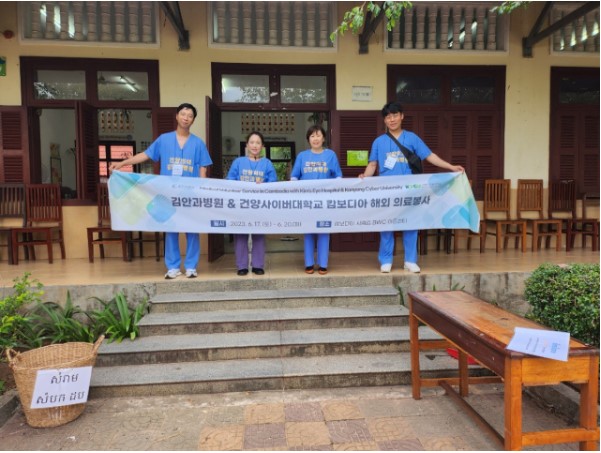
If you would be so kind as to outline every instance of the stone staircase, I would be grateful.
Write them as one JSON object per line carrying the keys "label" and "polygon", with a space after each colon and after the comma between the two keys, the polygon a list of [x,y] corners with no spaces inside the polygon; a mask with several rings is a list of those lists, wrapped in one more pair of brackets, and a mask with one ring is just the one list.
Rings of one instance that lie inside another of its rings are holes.
{"label": "stone staircase", "polygon": [[[300,280],[299,287],[267,290],[247,289],[158,294],[151,299],[151,311],[141,321],[139,339],[119,343],[105,343],[100,347],[91,385],[90,396],[132,396],[222,392],[410,384],[411,380],[409,349],[408,309],[401,305],[398,290],[391,286],[303,288]],[[457,369],[457,363],[442,351],[427,351],[422,358],[423,374],[433,376],[442,371],[447,375]],[[437,338],[427,327],[420,327],[420,337]]]}

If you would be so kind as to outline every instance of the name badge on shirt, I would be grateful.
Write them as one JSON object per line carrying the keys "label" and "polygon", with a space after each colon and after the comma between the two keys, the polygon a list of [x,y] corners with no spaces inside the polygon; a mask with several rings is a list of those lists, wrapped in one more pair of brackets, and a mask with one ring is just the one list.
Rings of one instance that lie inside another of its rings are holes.
{"label": "name badge on shirt", "polygon": [[181,164],[173,164],[172,169],[172,176],[182,176],[183,174],[183,165]]}
{"label": "name badge on shirt", "polygon": [[397,158],[393,156],[388,156],[384,164],[384,167],[391,170],[394,168],[397,161]]}

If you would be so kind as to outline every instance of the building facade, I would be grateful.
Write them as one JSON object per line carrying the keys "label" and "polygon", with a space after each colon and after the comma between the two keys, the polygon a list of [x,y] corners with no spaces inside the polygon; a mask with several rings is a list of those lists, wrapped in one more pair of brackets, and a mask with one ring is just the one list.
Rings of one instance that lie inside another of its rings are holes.
{"label": "building facade", "polygon": [[[485,178],[507,178],[515,190],[518,179],[543,179],[546,188],[550,180],[576,179],[580,193],[599,192],[599,4],[594,2],[536,2],[504,16],[490,10],[500,2],[416,2],[388,32],[385,22],[369,21],[360,37],[348,32],[332,41],[329,37],[354,2],[0,2],[0,145],[0,182],[59,182],[63,189],[67,257],[86,257],[86,227],[96,224],[95,185],[105,179],[109,163],[143,151],[159,133],[174,129],[174,107],[188,101],[200,110],[192,131],[206,140],[214,162],[210,177],[222,178],[234,158],[241,154],[246,134],[256,128],[267,137],[266,153],[276,164],[280,178],[284,178],[296,154],[307,147],[305,132],[311,124],[320,123],[328,130],[330,147],[337,152],[345,177],[354,177],[362,171],[361,151],[369,150],[373,139],[384,130],[379,110],[386,101],[399,98],[405,106],[405,128],[418,133],[435,153],[466,168],[477,200],[481,198]],[[368,233],[355,236],[338,235],[331,241],[335,250],[371,249],[378,237]],[[204,251],[212,250],[208,259],[219,257],[222,239],[203,237]],[[153,172],[152,164],[132,171]]]}

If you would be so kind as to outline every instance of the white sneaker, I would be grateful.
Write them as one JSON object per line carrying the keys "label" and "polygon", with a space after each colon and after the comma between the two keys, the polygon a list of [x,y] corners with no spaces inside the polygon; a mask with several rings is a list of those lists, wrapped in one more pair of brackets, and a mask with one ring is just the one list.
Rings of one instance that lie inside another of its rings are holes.
{"label": "white sneaker", "polygon": [[420,273],[421,269],[420,268],[416,263],[406,262],[404,264],[404,269],[410,271],[408,272],[416,273]]}
{"label": "white sneaker", "polygon": [[182,274],[179,269],[170,269],[165,275],[165,279],[174,279],[182,275]]}
{"label": "white sneaker", "polygon": [[195,278],[197,277],[197,273],[196,269],[186,269],[186,271],[185,276],[188,278]]}
{"label": "white sneaker", "polygon": [[391,272],[392,264],[390,263],[386,263],[388,264],[382,264],[380,269],[382,273],[389,273]]}

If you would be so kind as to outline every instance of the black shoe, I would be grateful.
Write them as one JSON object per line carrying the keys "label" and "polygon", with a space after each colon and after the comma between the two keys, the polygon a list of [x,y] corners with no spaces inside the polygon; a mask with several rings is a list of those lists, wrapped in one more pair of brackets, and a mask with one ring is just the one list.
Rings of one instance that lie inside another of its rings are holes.
{"label": "black shoe", "polygon": [[257,275],[264,275],[264,269],[260,268],[252,268],[252,272]]}
{"label": "black shoe", "polygon": [[324,275],[327,274],[328,271],[327,268],[319,267],[318,272],[320,275]]}
{"label": "black shoe", "polygon": [[314,266],[308,266],[306,267],[305,268],[305,273],[309,274],[313,274],[314,272]]}
{"label": "black shoe", "polygon": [[246,276],[248,273],[248,269],[240,269],[237,271],[237,275],[240,276]]}

